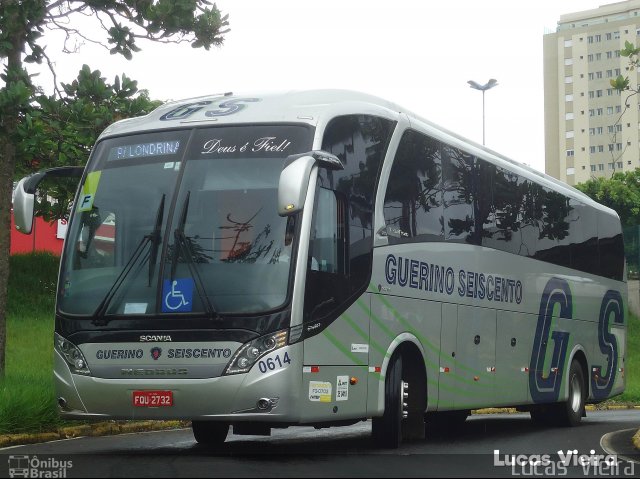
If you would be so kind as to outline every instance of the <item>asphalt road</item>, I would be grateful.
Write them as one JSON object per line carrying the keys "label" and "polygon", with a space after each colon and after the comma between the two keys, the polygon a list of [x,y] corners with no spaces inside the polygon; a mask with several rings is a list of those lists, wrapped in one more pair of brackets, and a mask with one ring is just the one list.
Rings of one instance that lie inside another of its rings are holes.
{"label": "asphalt road", "polygon": [[[292,428],[274,431],[271,437],[243,436],[230,435],[223,450],[213,450],[196,444],[190,430],[182,430],[93,438],[81,438],[36,445],[21,446],[0,450],[0,477],[8,477],[10,472],[26,472],[23,468],[39,469],[42,478],[56,471],[64,473],[66,477],[305,477],[474,477],[560,475],[571,477],[598,476],[640,477],[640,465],[622,461],[614,468],[599,460],[600,467],[582,466],[578,461],[579,456],[605,455],[612,452],[629,455],[634,453],[628,448],[631,431],[640,427],[640,410],[591,412],[578,428],[550,428],[533,425],[527,414],[472,416],[459,430],[432,432],[426,440],[405,444],[398,450],[381,450],[374,447],[370,439],[370,421],[349,427],[318,430],[311,428]],[[621,434],[607,434],[622,430],[628,431]]]}

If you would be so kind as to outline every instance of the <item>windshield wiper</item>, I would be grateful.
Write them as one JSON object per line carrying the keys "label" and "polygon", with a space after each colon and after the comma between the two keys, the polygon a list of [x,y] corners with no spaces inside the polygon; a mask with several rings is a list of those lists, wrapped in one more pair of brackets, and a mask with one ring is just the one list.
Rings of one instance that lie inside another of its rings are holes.
{"label": "windshield wiper", "polygon": [[171,266],[171,282],[175,279],[178,258],[183,255],[195,284],[196,289],[202,301],[209,319],[214,320],[218,320],[222,319],[218,314],[207,296],[203,281],[193,260],[193,251],[189,240],[184,232],[190,199],[190,191],[188,191],[186,196],[177,227],[174,233],[176,251],[174,251]]}
{"label": "windshield wiper", "polygon": [[98,306],[94,314],[95,319],[93,323],[99,326],[104,326],[109,322],[105,317],[110,304],[121,286],[129,275],[143,253],[147,244],[152,243],[152,249],[145,258],[140,267],[144,266],[144,262],[151,259],[149,275],[149,287],[155,265],[155,261],[159,244],[161,240],[160,232],[164,208],[165,198],[164,193],[157,211],[155,227],[152,232],[142,237],[131,256],[125,264],[122,270]]}

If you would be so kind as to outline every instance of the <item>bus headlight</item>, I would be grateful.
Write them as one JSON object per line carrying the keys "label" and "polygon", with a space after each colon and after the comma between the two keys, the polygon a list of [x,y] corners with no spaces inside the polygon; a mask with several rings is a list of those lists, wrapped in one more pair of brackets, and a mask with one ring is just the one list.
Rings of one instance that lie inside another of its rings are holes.
{"label": "bus headlight", "polygon": [[87,362],[79,348],[72,343],[54,332],[54,342],[55,350],[60,353],[67,363],[70,369],[73,374],[87,375],[91,374]]}
{"label": "bus headlight", "polygon": [[239,374],[248,372],[259,359],[265,355],[275,350],[283,347],[287,345],[288,335],[288,330],[284,330],[261,337],[243,345],[232,358],[224,371],[224,375],[228,375]]}

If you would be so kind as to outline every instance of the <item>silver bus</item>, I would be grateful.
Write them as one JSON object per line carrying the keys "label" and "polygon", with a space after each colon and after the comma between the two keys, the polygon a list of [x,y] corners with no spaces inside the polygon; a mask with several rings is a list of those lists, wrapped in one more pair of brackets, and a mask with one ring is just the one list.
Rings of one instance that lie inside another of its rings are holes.
{"label": "silver bus", "polygon": [[396,447],[405,439],[425,437],[425,425],[463,421],[473,408],[513,406],[530,413],[534,421],[577,426],[588,403],[598,403],[625,390],[626,279],[621,228],[617,214],[565,184],[437,126],[392,103],[368,95],[345,91],[313,91],[263,95],[221,94],[166,104],[144,117],[120,121],[107,128],[96,143],[86,167],[47,170],[20,181],[14,205],[18,229],[30,232],[37,183],[46,176],[81,176],[61,259],[55,316],[55,378],[60,414],[67,419],[191,419],[195,438],[199,443],[223,444],[231,427],[234,434],[270,434],[272,428],[299,425],[330,427],[371,419],[373,439],[383,447]]}

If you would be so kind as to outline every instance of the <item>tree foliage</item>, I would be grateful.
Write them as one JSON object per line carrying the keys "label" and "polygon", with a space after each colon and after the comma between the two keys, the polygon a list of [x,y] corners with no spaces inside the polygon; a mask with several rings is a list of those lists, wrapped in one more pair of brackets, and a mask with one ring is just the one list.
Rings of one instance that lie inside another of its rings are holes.
{"label": "tree foliage", "polygon": [[[47,29],[62,31],[65,36],[63,51],[74,54],[83,43],[100,44],[112,54],[119,54],[130,60],[139,49],[139,39],[162,43],[189,43],[193,47],[207,49],[221,45],[228,30],[228,18],[207,0],[0,0],[0,64],[4,67],[0,77],[0,122],[0,377],[4,376],[6,327],[6,308],[10,245],[10,217],[12,188],[17,166],[23,173],[27,154],[33,153],[38,165],[44,166],[56,160],[65,165],[79,160],[96,131],[107,125],[110,116],[103,108],[109,108],[107,97],[114,92],[119,99],[133,98],[135,85],[124,76],[108,86],[98,73],[83,68],[79,78],[68,85],[58,85],[55,67],[48,54],[44,34]],[[24,65],[46,63],[53,76],[55,96],[47,98],[43,95]],[[67,120],[77,124],[86,120],[92,120],[91,124],[79,132],[76,140],[67,145],[64,140],[71,132]],[[52,135],[49,144],[53,149],[49,151],[30,140],[31,136],[42,138],[48,134]],[[127,113],[123,102],[110,119]],[[80,28],[76,25],[94,21],[96,27]],[[145,95],[141,94],[139,102],[145,102]],[[134,110],[142,106],[134,101]]]}
{"label": "tree foliage", "polygon": [[[146,114],[159,105],[157,101],[151,101],[146,90],[138,90],[137,83],[124,75],[115,77],[113,83],[108,83],[99,70],[93,71],[85,64],[76,78],[69,84],[62,84],[62,97],[37,95],[18,126],[16,173],[18,177],[46,168],[61,166],[80,166],[85,165],[92,147],[102,130],[115,121]],[[77,180],[65,181],[58,179],[49,183],[44,183],[36,213],[48,220],[66,218]]]}
{"label": "tree foliage", "polygon": [[615,210],[620,217],[623,226],[630,226],[640,224],[640,168],[635,170],[626,172],[617,172],[613,174],[611,178],[600,177],[591,179],[584,183],[576,185],[575,187],[596,201],[609,207]]}

